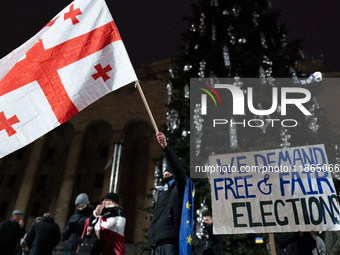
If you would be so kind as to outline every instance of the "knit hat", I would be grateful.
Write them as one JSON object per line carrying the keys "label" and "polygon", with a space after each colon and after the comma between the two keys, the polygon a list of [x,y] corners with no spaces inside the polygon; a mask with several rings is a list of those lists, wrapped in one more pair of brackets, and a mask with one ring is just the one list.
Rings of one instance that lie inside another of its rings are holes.
{"label": "knit hat", "polygon": [[82,204],[89,204],[89,199],[87,195],[88,194],[82,193],[78,195],[75,201],[75,205]]}
{"label": "knit hat", "polygon": [[163,170],[163,174],[166,172],[168,172],[172,174],[173,174],[172,168],[169,166],[165,166],[167,167]]}
{"label": "knit hat", "polygon": [[102,199],[102,201],[106,198],[111,199],[112,201],[117,203],[118,205],[119,203],[119,195],[116,193],[109,193],[105,195]]}
{"label": "knit hat", "polygon": [[14,210],[12,213],[12,215],[23,215],[23,212],[19,210]]}

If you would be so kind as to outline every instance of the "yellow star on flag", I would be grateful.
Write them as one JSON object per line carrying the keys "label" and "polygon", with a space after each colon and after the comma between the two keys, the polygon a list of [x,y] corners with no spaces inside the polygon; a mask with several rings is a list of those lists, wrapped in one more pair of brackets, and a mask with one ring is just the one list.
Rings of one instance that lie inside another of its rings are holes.
{"label": "yellow star on flag", "polygon": [[191,246],[191,242],[192,240],[191,236],[190,234],[188,238],[187,236],[187,244],[188,242]]}
{"label": "yellow star on flag", "polygon": [[186,205],[186,209],[187,207],[190,211],[190,206],[191,206],[193,205],[188,202],[190,201],[187,201]]}
{"label": "yellow star on flag", "polygon": [[195,197],[195,189],[193,189],[192,193],[192,197]]}

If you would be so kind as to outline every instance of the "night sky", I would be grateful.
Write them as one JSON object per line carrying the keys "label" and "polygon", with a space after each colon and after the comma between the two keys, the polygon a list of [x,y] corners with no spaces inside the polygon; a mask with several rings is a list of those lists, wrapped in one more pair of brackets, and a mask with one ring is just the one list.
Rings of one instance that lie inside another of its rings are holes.
{"label": "night sky", "polygon": [[[133,65],[136,69],[140,64],[163,59],[179,55],[180,33],[186,31],[189,25],[187,21],[183,21],[183,16],[191,16],[190,4],[199,0],[157,0],[120,0],[106,0],[128,52]],[[288,42],[293,39],[298,38],[304,39],[303,46],[304,53],[308,59],[316,59],[325,58],[328,71],[340,71],[340,51],[338,46],[340,37],[340,5],[338,1],[330,0],[272,0],[273,8],[282,10],[282,19],[289,31],[287,35]],[[32,0],[28,1],[18,0],[6,0],[1,2],[0,17],[0,59],[22,44],[40,30],[43,26],[72,1],[68,0]]]}

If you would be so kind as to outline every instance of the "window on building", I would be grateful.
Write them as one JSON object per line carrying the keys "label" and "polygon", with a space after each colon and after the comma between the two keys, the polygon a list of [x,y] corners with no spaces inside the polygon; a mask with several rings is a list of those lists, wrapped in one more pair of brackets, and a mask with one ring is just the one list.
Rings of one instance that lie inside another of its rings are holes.
{"label": "window on building", "polygon": [[95,182],[94,184],[94,188],[101,188],[103,187],[104,175],[102,174],[96,174]]}
{"label": "window on building", "polygon": [[54,148],[48,148],[45,159],[44,158],[44,163],[47,164],[52,163],[52,160],[54,152]]}
{"label": "window on building", "polygon": [[101,147],[100,154],[100,158],[107,158],[108,152],[108,147]]}
{"label": "window on building", "polygon": [[46,185],[47,179],[47,175],[43,174],[41,175],[40,176],[40,177],[37,188],[37,191],[40,191],[44,189]]}
{"label": "window on building", "polygon": [[14,187],[15,183],[17,177],[16,174],[11,174],[13,175],[10,175],[9,181],[7,187],[8,188],[10,189]]}
{"label": "window on building", "polygon": [[77,189],[80,189],[81,179],[81,175],[79,175],[77,179],[77,181],[76,185]]}
{"label": "window on building", "polygon": [[1,203],[0,208],[0,216],[5,216],[8,205],[8,202],[5,201]]}
{"label": "window on building", "polygon": [[33,217],[35,217],[39,216],[39,211],[41,203],[39,202],[33,202],[33,205],[31,215]]}
{"label": "window on building", "polygon": [[82,158],[85,159],[86,157],[88,148],[86,148],[88,147],[84,148]]}
{"label": "window on building", "polygon": [[2,175],[0,179],[0,188],[3,184],[5,175]]}

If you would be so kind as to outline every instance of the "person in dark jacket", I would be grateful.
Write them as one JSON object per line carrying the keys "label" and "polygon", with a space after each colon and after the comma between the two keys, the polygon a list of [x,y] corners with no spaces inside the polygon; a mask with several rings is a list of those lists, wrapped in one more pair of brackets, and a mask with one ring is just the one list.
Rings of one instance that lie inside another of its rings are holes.
{"label": "person in dark jacket", "polygon": [[[22,249],[22,255],[27,255],[29,254],[29,250],[26,243],[26,240],[27,232],[22,239],[21,237],[20,244],[20,245]],[[40,217],[36,217],[33,222],[32,225],[32,226],[36,223],[41,221],[42,217],[38,216]]]}
{"label": "person in dark jacket", "polygon": [[274,236],[276,251],[277,254],[294,255],[312,255],[312,251],[316,246],[316,242],[312,236],[309,232],[285,232],[281,233],[275,233]]}
{"label": "person in dark jacket", "polygon": [[77,212],[71,216],[67,224],[67,225],[62,234],[63,240],[67,240],[64,246],[64,255],[75,255],[79,245],[84,227],[85,220],[92,215],[93,209],[94,211],[94,206],[89,205],[90,203],[87,194],[81,192],[77,197],[75,201],[75,205],[77,209]]}
{"label": "person in dark jacket", "polygon": [[205,249],[204,249],[206,252],[202,254],[208,254],[221,255],[223,247],[223,235],[217,235],[213,234],[213,222],[212,213],[209,211],[205,211],[202,213],[206,240]]}
{"label": "person in dark jacket", "polygon": [[59,243],[61,239],[61,235],[59,226],[55,223],[53,218],[50,213],[45,213],[41,221],[34,224],[30,230],[27,234],[26,239],[26,244],[30,251],[29,254],[32,255],[51,255],[53,250]]}
{"label": "person in dark jacket", "polygon": [[148,238],[152,251],[152,255],[156,255],[179,254],[179,235],[181,219],[182,207],[184,193],[186,182],[186,174],[184,169],[177,156],[168,145],[164,134],[160,132],[156,134],[158,141],[163,148],[163,152],[168,165],[168,166],[163,173],[163,180],[165,184],[164,188],[159,197],[156,203],[152,220],[148,233]]}
{"label": "person in dark jacket", "polygon": [[98,239],[93,228],[93,226],[88,226],[85,231],[83,238],[82,238],[80,243],[79,248],[76,254],[79,255],[100,255],[103,247],[103,243],[102,240]]}
{"label": "person in dark jacket", "polygon": [[1,249],[0,254],[13,255],[20,250],[19,244],[20,240],[24,235],[25,233],[23,220],[21,219],[23,214],[20,210],[14,210],[10,219],[3,221],[0,225],[0,245]]}

